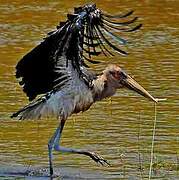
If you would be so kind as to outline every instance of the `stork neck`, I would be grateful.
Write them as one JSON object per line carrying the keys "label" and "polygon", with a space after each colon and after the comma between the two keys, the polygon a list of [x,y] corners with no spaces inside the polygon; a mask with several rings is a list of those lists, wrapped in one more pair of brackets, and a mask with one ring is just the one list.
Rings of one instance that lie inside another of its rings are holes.
{"label": "stork neck", "polygon": [[99,75],[97,79],[93,81],[93,91],[92,89],[93,97],[94,101],[98,101],[108,97],[110,97],[115,94],[116,90],[116,88],[110,85],[110,82],[109,84],[108,80],[104,74],[100,76]]}

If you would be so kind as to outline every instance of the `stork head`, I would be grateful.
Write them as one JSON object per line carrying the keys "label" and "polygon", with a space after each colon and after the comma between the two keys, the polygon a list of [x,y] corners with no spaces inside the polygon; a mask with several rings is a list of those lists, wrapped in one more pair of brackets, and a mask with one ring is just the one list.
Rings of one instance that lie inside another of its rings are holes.
{"label": "stork head", "polygon": [[103,73],[106,75],[107,80],[110,84],[112,86],[117,89],[120,88],[126,88],[132,90],[145,97],[155,102],[157,102],[157,100],[151,95],[139,84],[131,77],[124,71],[118,66],[116,65],[109,65],[104,71]]}

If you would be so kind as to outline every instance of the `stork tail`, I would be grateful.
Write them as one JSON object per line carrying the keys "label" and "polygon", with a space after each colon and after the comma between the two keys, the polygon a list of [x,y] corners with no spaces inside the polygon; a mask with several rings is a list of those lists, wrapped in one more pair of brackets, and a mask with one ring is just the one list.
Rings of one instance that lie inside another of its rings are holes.
{"label": "stork tail", "polygon": [[12,118],[20,116],[19,117],[20,120],[29,119],[39,119],[41,117],[40,113],[39,113],[42,108],[43,104],[44,104],[45,100],[42,99],[34,102],[33,102],[22,108],[18,111],[12,114],[11,117]]}
{"label": "stork tail", "polygon": [[32,102],[27,105],[11,115],[11,118],[18,117],[19,117],[20,120],[29,119],[40,119],[40,118],[43,114],[44,116],[43,109],[47,103],[47,101],[51,96],[52,93],[50,92],[48,93],[47,94]]}

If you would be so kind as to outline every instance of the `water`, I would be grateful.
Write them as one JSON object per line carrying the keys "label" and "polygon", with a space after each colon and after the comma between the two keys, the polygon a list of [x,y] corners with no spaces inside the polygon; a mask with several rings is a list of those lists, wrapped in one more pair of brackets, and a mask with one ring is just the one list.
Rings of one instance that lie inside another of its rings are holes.
{"label": "water", "polygon": [[[58,23],[66,18],[66,13],[72,12],[74,7],[85,3],[85,1],[48,1],[25,1],[15,0],[14,2],[1,0],[0,5],[0,100],[0,179],[13,179],[17,178],[21,179],[25,178],[30,179],[48,179],[48,171],[47,144],[48,140],[52,135],[58,123],[56,119],[44,119],[37,121],[21,121],[10,119],[10,115],[28,102],[17,82],[14,76],[15,72],[15,66],[19,59],[32,48],[40,42],[47,32],[55,28]],[[169,1],[134,1],[130,0],[126,1],[114,1],[105,0],[101,3],[97,2],[98,7],[110,13],[125,12],[134,8],[136,14],[144,25],[140,32],[132,33],[127,35],[130,42],[127,48],[130,54],[126,57],[122,57],[118,56],[107,60],[103,57],[100,58],[106,62],[97,66],[99,70],[103,70],[107,63],[117,63],[131,75],[151,93],[155,97],[167,98],[167,101],[158,104],[157,122],[154,152],[154,162],[152,175],[154,179],[179,179],[179,115],[178,111],[179,101],[179,61],[178,57],[179,53],[179,27],[178,20],[179,16],[178,11],[179,2],[177,0]],[[68,119],[63,132],[62,142],[63,146],[88,149],[96,152],[100,154],[110,162],[111,167],[102,167],[96,164],[86,157],[82,156],[62,154],[55,153],[54,163],[55,167],[55,174],[65,179],[146,179],[148,175],[150,160],[150,153],[154,115],[154,104],[132,92],[125,90],[119,90],[115,96],[93,105],[87,112],[72,116]]]}

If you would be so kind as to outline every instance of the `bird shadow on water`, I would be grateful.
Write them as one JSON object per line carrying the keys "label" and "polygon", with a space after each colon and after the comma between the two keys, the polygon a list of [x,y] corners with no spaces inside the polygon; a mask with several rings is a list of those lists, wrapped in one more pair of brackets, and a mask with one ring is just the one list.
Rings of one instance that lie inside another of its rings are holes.
{"label": "bird shadow on water", "polygon": [[58,167],[54,168],[54,174],[51,178],[48,167],[41,167],[35,166],[31,167],[27,167],[19,165],[15,165],[13,166],[0,166],[0,179],[9,179],[7,180],[16,179],[30,179],[45,180],[43,179],[51,180],[66,179],[64,180],[73,179],[105,179],[105,176],[101,173],[97,171],[90,171],[78,168],[68,167]]}

